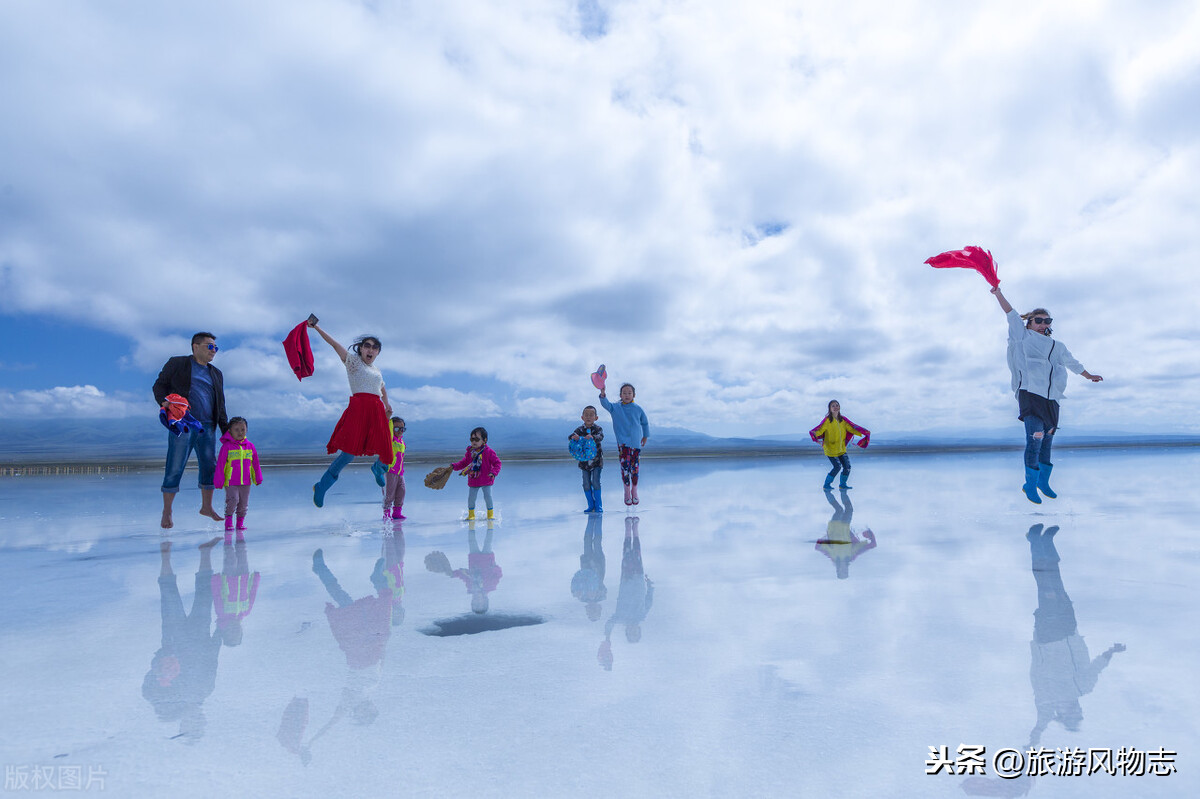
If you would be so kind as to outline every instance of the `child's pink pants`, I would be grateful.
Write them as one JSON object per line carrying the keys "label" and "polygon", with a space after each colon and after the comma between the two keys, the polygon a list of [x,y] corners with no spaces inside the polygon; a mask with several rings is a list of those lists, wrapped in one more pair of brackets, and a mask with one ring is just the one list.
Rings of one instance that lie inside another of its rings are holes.
{"label": "child's pink pants", "polygon": [[225,512],[226,517],[236,512],[237,517],[243,517],[247,514],[248,501],[251,485],[247,484],[238,486],[228,484],[225,488],[226,493]]}
{"label": "child's pink pants", "polygon": [[386,476],[386,482],[383,492],[383,505],[385,509],[393,506],[400,507],[403,505],[406,493],[406,488],[403,475],[393,473],[389,471]]}

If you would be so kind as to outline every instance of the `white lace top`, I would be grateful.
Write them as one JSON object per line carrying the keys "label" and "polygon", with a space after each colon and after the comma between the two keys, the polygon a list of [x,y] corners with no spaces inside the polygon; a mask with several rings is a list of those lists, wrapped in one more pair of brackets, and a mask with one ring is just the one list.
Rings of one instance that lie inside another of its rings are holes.
{"label": "white lace top", "polygon": [[369,393],[382,397],[382,390],[384,383],[381,373],[377,367],[367,364],[352,350],[348,350],[345,365],[350,388],[352,394],[363,393]]}

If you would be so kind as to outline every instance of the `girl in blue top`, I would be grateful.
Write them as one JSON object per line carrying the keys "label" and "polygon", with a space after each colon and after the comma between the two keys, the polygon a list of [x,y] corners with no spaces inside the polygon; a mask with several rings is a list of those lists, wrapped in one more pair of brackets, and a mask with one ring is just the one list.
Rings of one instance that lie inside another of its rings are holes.
{"label": "girl in blue top", "polygon": [[649,428],[646,414],[634,401],[635,389],[630,383],[624,383],[620,389],[620,403],[615,405],[608,401],[604,389],[599,393],[600,404],[611,414],[613,431],[617,440],[622,481],[624,485],[624,500],[626,505],[636,505],[639,501],[637,493],[640,451],[644,447],[649,436]]}

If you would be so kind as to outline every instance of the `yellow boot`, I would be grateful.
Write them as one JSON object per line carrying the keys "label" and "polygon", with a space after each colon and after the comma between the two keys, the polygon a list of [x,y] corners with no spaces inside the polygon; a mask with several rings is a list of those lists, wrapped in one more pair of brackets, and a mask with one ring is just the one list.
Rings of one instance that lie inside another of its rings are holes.
{"label": "yellow boot", "polygon": [[488,509],[486,518],[489,520],[494,520],[494,513],[492,509]]}
{"label": "yellow boot", "polygon": [[467,513],[467,521],[471,521],[475,520],[475,509],[469,509]]}

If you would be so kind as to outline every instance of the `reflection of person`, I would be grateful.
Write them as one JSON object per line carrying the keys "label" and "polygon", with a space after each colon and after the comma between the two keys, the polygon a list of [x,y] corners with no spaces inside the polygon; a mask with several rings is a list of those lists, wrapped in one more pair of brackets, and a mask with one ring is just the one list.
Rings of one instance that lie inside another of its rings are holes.
{"label": "reflection of person", "polygon": [[839,489],[850,489],[847,483],[851,467],[847,452],[847,444],[856,436],[861,436],[858,446],[865,449],[870,442],[870,432],[840,415],[840,403],[836,400],[830,400],[827,407],[827,413],[822,422],[810,431],[810,438],[815,442],[821,443],[824,452],[833,467],[824,480],[824,490],[831,490],[833,478],[841,471]]}
{"label": "reflection of person", "polygon": [[[1030,734],[1028,748],[1040,746],[1042,735],[1052,721],[1058,721],[1067,730],[1078,731],[1084,718],[1079,698],[1092,691],[1100,673],[1110,662],[1113,654],[1125,651],[1125,645],[1116,643],[1095,659],[1091,659],[1085,643],[1078,633],[1073,604],[1065,590],[1059,568],[1060,559],[1054,544],[1054,537],[1059,528],[1055,526],[1043,529],[1043,524],[1034,524],[1025,535],[1030,544],[1033,577],[1037,586],[1038,606],[1034,613],[1034,635],[1030,644],[1031,658],[1030,676],[1038,718]],[[1025,796],[1030,792],[1037,778],[1026,773],[1011,779],[995,777],[970,776],[959,786],[967,795],[1015,797]]]}
{"label": "reflection of person", "polygon": [[285,710],[277,737],[283,746],[300,757],[305,766],[311,762],[311,745],[348,716],[358,725],[370,725],[380,713],[371,696],[380,682],[383,661],[392,626],[400,625],[404,615],[401,599],[404,591],[403,576],[404,541],[402,529],[384,538],[382,557],[377,560],[370,578],[377,594],[355,600],[342,588],[324,560],[323,551],[318,549],[313,552],[312,567],[336,605],[326,602],[326,615],[334,637],[346,658],[347,676],[340,700],[330,720],[305,743],[302,738],[308,722],[308,699],[295,697]]}
{"label": "reflection of person", "polygon": [[613,424],[613,431],[618,444],[618,452],[626,506],[639,504],[638,489],[640,466],[640,452],[645,446],[649,436],[649,427],[646,415],[642,408],[634,402],[635,390],[633,385],[625,382],[619,390],[620,402],[615,405],[608,400],[604,388],[600,392],[599,397],[602,407],[610,413]]}
{"label": "reflection of person", "polygon": [[597,654],[600,665],[607,670],[611,670],[613,661],[611,646],[611,634],[615,624],[624,624],[626,640],[632,644],[641,641],[641,623],[645,618],[653,602],[654,585],[644,572],[638,527],[639,517],[626,517],[621,574],[615,610],[605,625],[605,638]]}
{"label": "reflection of person", "polygon": [[496,562],[495,555],[492,550],[493,526],[489,521],[482,549],[478,545],[474,521],[468,523],[468,542],[469,546],[468,565],[466,569],[452,569],[448,559],[442,552],[434,551],[425,557],[425,566],[430,571],[461,579],[471,597],[471,609],[478,614],[486,613],[489,608],[488,594],[497,588],[503,572]]}
{"label": "reflection of person", "polygon": [[355,600],[343,589],[324,561],[322,548],[314,551],[312,568],[336,604],[326,602],[326,614],[333,634],[352,669],[365,669],[379,665],[382,661],[391,626],[400,623],[404,613],[394,614],[399,597],[403,592],[402,561],[397,558],[379,557],[369,578],[377,594]]}
{"label": "reflection of person", "polygon": [[1039,492],[1050,498],[1056,498],[1048,483],[1053,466],[1050,460],[1053,438],[1059,426],[1059,400],[1063,398],[1068,369],[1093,382],[1100,382],[1104,378],[1089,373],[1062,344],[1051,338],[1052,319],[1043,307],[1024,314],[1017,314],[998,287],[991,289],[1008,320],[1008,344],[1007,359],[1011,374],[1011,386],[1018,400],[1018,418],[1024,422],[1026,431],[1026,446],[1024,454],[1025,480],[1023,490],[1029,501],[1040,504]]}
{"label": "reflection of person", "polygon": [[221,639],[210,632],[213,604],[211,550],[222,539],[218,537],[199,545],[200,563],[195,576],[195,590],[190,613],[186,613],[170,560],[171,542],[163,542],[160,546],[161,567],[159,578],[162,633],[161,644],[143,681],[142,694],[153,706],[160,722],[179,722],[180,736],[188,743],[196,743],[203,735],[207,723],[201,706],[214,689]]}
{"label": "reflection of person", "polygon": [[217,630],[224,644],[231,647],[239,645],[243,637],[242,621],[253,609],[260,580],[259,572],[250,573],[248,565],[247,546],[240,533],[236,545],[231,542],[227,534],[223,550],[223,564],[221,574],[212,576],[212,593],[217,622]]}
{"label": "reflection of person", "polygon": [[228,427],[226,415],[222,372],[211,364],[218,350],[213,333],[199,332],[192,336],[190,356],[175,356],[167,360],[153,386],[153,396],[160,407],[167,407],[167,394],[177,394],[187,398],[191,415],[202,425],[201,430],[191,429],[179,437],[169,431],[164,480],[162,485],[163,503],[161,526],[168,529],[173,526],[172,507],[189,455],[195,449],[199,471],[198,480],[202,501],[200,514],[219,521],[223,519],[212,506],[214,464],[216,452],[217,428],[224,432]]}
{"label": "reflection of person", "polygon": [[227,543],[232,533],[235,514],[236,520],[237,539],[242,542],[251,484],[262,485],[262,474],[256,450],[253,444],[247,440],[247,421],[241,416],[230,419],[228,429],[221,437],[222,446],[218,456],[214,474],[214,487],[219,488],[224,487],[226,492],[225,513],[225,534]]}
{"label": "reflection of person", "polygon": [[478,492],[482,487],[487,513],[487,519],[492,520],[494,516],[491,488],[501,468],[501,461],[495,452],[487,444],[489,435],[484,427],[476,427],[470,432],[469,443],[463,458],[451,465],[452,469],[459,470],[461,475],[467,476],[469,489],[467,520],[475,520],[475,508]]}
{"label": "reflection of person", "polygon": [[325,494],[339,477],[342,470],[357,456],[376,455],[385,466],[391,466],[394,460],[388,421],[391,410],[381,372],[374,364],[381,350],[380,340],[373,336],[362,336],[347,349],[329,335],[315,322],[310,321],[310,325],[333,348],[344,365],[352,394],[348,406],[340,418],[327,444],[327,452],[338,454],[314,487],[314,505],[323,507]]}
{"label": "reflection of person", "polygon": [[580,568],[573,576],[571,582],[571,592],[574,597],[585,604],[585,611],[589,620],[597,621],[601,614],[601,602],[607,598],[607,589],[604,584],[606,565],[605,556],[602,547],[602,516],[595,514],[588,516],[583,543],[583,551],[580,557]]}
{"label": "reflection of person", "polygon": [[838,579],[846,579],[849,575],[849,565],[862,553],[876,547],[876,539],[874,533],[869,529],[863,531],[861,540],[850,528],[854,509],[848,494],[844,490],[840,492],[841,504],[835,499],[831,490],[827,489],[825,493],[826,499],[835,510],[828,524],[825,538],[816,540],[815,550],[824,553],[834,564]]}
{"label": "reflection of person", "polygon": [[1030,735],[1030,746],[1038,745],[1043,732],[1051,721],[1057,721],[1070,731],[1078,731],[1083,718],[1080,697],[1092,691],[1102,670],[1109,664],[1114,653],[1126,651],[1124,645],[1116,643],[1094,659],[1090,659],[1086,644],[1078,633],[1073,604],[1065,590],[1059,568],[1060,559],[1054,544],[1054,536],[1059,529],[1055,526],[1043,530],[1041,524],[1034,524],[1026,535],[1030,543],[1033,575],[1037,585],[1038,607],[1034,614],[1034,635],[1031,644],[1031,663],[1030,674],[1037,711],[1037,721]]}
{"label": "reflection of person", "polygon": [[596,422],[598,414],[594,406],[588,405],[583,410],[581,416],[582,425],[576,427],[568,439],[576,441],[583,439],[593,441],[596,449],[596,456],[586,461],[577,461],[582,474],[582,484],[587,504],[586,513],[603,512],[601,493],[601,474],[603,466],[602,441],[604,435],[603,430]]}

